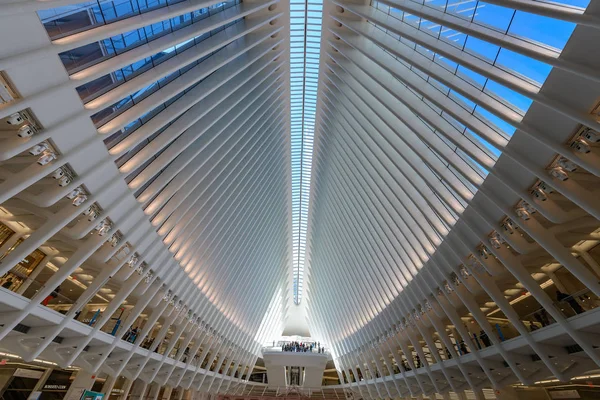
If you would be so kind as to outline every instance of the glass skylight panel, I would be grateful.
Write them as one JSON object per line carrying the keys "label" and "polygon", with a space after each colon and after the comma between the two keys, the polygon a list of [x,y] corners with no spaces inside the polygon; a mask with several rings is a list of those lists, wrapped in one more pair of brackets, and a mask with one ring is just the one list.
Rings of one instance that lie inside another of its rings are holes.
{"label": "glass skylight panel", "polygon": [[291,114],[291,151],[292,173],[292,198],[293,280],[294,302],[299,305],[302,295],[307,224],[311,175],[313,144],[319,70],[319,59],[323,0],[308,0],[304,1],[292,0],[290,4],[290,72]]}
{"label": "glass skylight panel", "polygon": [[[559,54],[573,31],[574,24],[542,16],[531,16],[524,12],[475,0],[411,0],[413,1],[497,31],[526,40],[533,44],[555,52]],[[425,32],[521,79],[525,82],[541,87],[551,70],[551,66],[477,38],[377,2],[373,1],[372,6],[417,29]],[[483,76],[458,63],[440,55],[378,25],[376,21],[370,21],[376,26],[388,34],[454,74],[519,114],[524,115],[531,104],[531,99]],[[497,115],[450,90],[435,79],[404,60],[397,60],[465,108],[470,107],[470,112],[508,139],[515,130],[514,126],[501,119]],[[500,155],[499,149],[493,148],[484,140],[479,140],[478,146],[490,151],[496,157]],[[586,7],[588,1],[560,1],[564,6]],[[481,138],[471,135],[470,139],[477,141]],[[465,132],[465,127],[457,127]]]}

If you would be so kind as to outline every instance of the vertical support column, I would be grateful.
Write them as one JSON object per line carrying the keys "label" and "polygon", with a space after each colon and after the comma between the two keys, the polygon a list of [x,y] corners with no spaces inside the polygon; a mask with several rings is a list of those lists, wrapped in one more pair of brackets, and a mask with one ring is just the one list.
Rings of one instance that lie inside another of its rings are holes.
{"label": "vertical support column", "polygon": [[117,378],[112,376],[108,376],[105,381],[100,392],[104,394],[106,399],[110,397],[112,390],[115,384]]}
{"label": "vertical support column", "polygon": [[[482,389],[478,388],[473,388],[473,390],[475,397],[476,400],[485,400],[485,396]],[[513,399],[516,399],[514,398],[510,397]]]}
{"label": "vertical support column", "polygon": [[131,395],[130,400],[141,400],[146,398],[144,397],[147,387],[147,383],[139,379],[137,379],[133,384],[132,391],[131,389],[132,394]]}
{"label": "vertical support column", "polygon": [[45,268],[48,263],[52,257],[47,255],[40,262],[34,269],[26,280],[22,284],[15,293],[22,295],[31,285],[39,275]]}
{"label": "vertical support column", "polygon": [[51,374],[53,370],[53,368],[48,368],[50,369],[46,369],[32,390],[32,391],[27,400],[37,400],[40,396],[42,390],[47,380]]}
{"label": "vertical support column", "polygon": [[161,400],[169,400],[173,391],[173,388],[170,386],[165,386],[161,397]]}
{"label": "vertical support column", "polygon": [[126,400],[132,387],[133,383],[133,381],[129,379],[126,379],[122,388],[122,392],[119,397],[119,400]]}
{"label": "vertical support column", "polygon": [[96,378],[95,374],[83,370],[79,370],[73,382],[65,395],[64,400],[80,400],[82,393],[86,390],[91,390]]}
{"label": "vertical support column", "polygon": [[558,278],[554,272],[547,271],[543,271],[550,277],[554,283],[557,289],[564,293],[569,293],[569,291],[565,286],[562,281]]}
{"label": "vertical support column", "polygon": [[161,386],[158,384],[155,383],[151,384],[149,393],[148,394],[148,399],[151,400],[157,400],[159,395]]}

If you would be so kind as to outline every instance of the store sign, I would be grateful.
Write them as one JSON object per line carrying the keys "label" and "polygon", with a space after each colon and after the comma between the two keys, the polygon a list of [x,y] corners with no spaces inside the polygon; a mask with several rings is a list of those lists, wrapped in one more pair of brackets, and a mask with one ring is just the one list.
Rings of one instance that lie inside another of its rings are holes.
{"label": "store sign", "polygon": [[17,368],[12,376],[26,378],[38,379],[42,376],[43,372],[38,370],[34,370],[21,368]]}
{"label": "store sign", "polygon": [[550,391],[549,393],[551,398],[554,399],[577,399],[581,398],[577,390],[562,390],[558,391]]}
{"label": "store sign", "polygon": [[45,386],[44,384],[43,390],[65,390],[67,389],[67,385],[61,384],[46,384]]}

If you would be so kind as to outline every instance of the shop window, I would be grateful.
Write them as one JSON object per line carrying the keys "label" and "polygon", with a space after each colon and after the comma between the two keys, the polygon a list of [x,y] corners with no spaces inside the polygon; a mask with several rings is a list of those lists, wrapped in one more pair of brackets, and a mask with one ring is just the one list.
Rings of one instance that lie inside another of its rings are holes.
{"label": "shop window", "polygon": [[[43,370],[24,368],[17,368],[12,371],[12,375],[9,379],[7,386],[2,395],[2,400],[27,400],[28,397],[33,390],[39,379],[43,375]],[[7,372],[6,369],[2,368],[2,372]]]}
{"label": "shop window", "polygon": [[42,388],[42,393],[39,400],[59,400],[63,399],[72,382],[73,371],[69,371],[65,370],[55,369],[51,373],[46,382]]}

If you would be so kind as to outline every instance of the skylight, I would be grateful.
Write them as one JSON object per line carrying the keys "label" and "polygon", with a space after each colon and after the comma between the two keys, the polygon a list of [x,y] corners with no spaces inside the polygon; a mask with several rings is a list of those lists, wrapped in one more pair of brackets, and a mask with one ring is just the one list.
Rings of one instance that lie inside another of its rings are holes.
{"label": "skylight", "polygon": [[302,295],[309,200],[315,119],[319,70],[319,62],[323,0],[291,0],[290,5],[290,77],[291,123],[292,200],[293,280],[294,302],[299,305]]}

